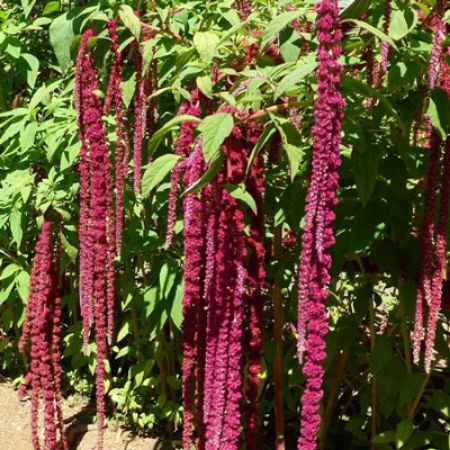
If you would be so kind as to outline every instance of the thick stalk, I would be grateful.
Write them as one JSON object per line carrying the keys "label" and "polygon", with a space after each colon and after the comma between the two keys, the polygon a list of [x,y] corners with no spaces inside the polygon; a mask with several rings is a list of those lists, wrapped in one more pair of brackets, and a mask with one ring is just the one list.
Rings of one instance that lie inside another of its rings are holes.
{"label": "thick stalk", "polygon": [[[282,300],[281,291],[277,277],[275,276],[273,287],[273,294],[274,336],[275,351],[274,362],[274,398],[275,426],[276,437],[275,450],[285,450],[284,431],[283,402],[282,393],[282,328],[283,324],[282,315]],[[282,250],[282,226],[278,225],[274,230],[273,249],[273,260],[281,260]]]}
{"label": "thick stalk", "polygon": [[[373,440],[377,433],[377,418],[376,385],[376,378],[374,374],[372,374],[371,391],[372,395],[371,414],[371,439],[370,450],[376,450],[376,445]],[[369,323],[370,338],[370,342],[371,354],[374,350],[376,341],[375,316],[375,300],[370,298]]]}
{"label": "thick stalk", "polygon": [[324,416],[322,421],[321,430],[319,436],[320,441],[319,444],[319,449],[322,450],[324,449],[326,437],[327,429],[336,407],[336,403],[338,398],[339,393],[339,389],[343,380],[345,375],[346,364],[350,349],[348,345],[342,351],[338,357],[336,364],[336,375],[333,381],[332,387],[326,404],[325,409]]}
{"label": "thick stalk", "polygon": [[402,288],[401,283],[401,279],[399,282],[399,314],[401,331],[404,349],[405,357],[405,363],[407,374],[411,375],[412,373],[411,348],[410,335],[406,319],[404,300],[401,290]]}

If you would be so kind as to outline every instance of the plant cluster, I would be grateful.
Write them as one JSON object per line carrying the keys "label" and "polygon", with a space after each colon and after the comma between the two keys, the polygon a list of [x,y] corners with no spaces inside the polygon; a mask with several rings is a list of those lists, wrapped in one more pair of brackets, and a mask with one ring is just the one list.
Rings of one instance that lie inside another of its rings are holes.
{"label": "plant cluster", "polygon": [[[238,1],[75,2],[39,5],[23,0],[23,11],[11,3],[0,19],[0,74],[7,76],[14,96],[0,90],[0,230],[0,346],[2,371],[15,376],[24,364],[21,395],[31,394],[31,424],[34,448],[66,449],[61,408],[63,390],[80,390],[95,384],[98,432],[97,449],[103,449],[103,431],[110,412],[143,430],[164,433],[184,449],[293,448],[303,449],[360,448],[383,449],[448,448],[448,361],[449,356],[447,243],[450,187],[450,108],[449,11],[445,1],[404,2],[400,0]],[[44,405],[44,447],[39,439],[38,414],[41,397]],[[16,358],[17,342],[24,358]]]}

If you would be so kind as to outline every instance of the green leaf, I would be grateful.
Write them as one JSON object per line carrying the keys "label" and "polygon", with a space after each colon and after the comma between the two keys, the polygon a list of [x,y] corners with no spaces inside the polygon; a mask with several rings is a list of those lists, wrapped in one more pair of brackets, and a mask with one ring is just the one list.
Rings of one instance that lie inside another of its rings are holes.
{"label": "green leaf", "polygon": [[36,0],[21,0],[22,7],[24,12],[25,18],[29,18],[28,17],[33,7],[36,2]]}
{"label": "green leaf", "polygon": [[123,340],[130,332],[130,321],[128,320],[124,322],[117,336],[116,343],[117,343]]}
{"label": "green leaf", "polygon": [[25,152],[34,144],[35,140],[36,133],[38,129],[38,124],[35,122],[30,122],[26,127],[21,130],[19,141],[20,147],[23,152]]}
{"label": "green leaf", "polygon": [[55,12],[59,11],[59,6],[60,8],[59,1],[55,0],[52,0],[46,4],[42,13],[44,15],[49,15]]}
{"label": "green leaf", "polygon": [[27,301],[29,289],[29,285],[30,277],[28,273],[24,270],[22,270],[18,275],[16,279],[17,292],[18,292],[20,297],[24,303]]}
{"label": "green leaf", "polygon": [[14,263],[11,263],[6,266],[2,272],[0,278],[0,280],[3,280],[8,278],[13,275],[17,272],[20,271],[20,266]]}
{"label": "green leaf", "polygon": [[403,6],[399,9],[394,9],[391,14],[391,19],[389,29],[389,35],[392,39],[396,40],[400,40],[413,30],[417,23],[418,19],[417,15],[414,9],[407,6]]}
{"label": "green leaf", "polygon": [[26,67],[26,77],[28,86],[32,89],[35,87],[36,80],[38,75],[39,67],[39,61],[34,55],[27,53],[23,53],[19,56],[24,60]]}
{"label": "green leaf", "polygon": [[13,238],[13,242],[20,246],[22,240],[23,234],[23,215],[21,211],[15,209],[10,213],[9,220],[10,230]]}
{"label": "green leaf", "polygon": [[343,1],[341,0],[339,3],[341,8],[344,8],[340,14],[341,21],[342,20],[353,18],[359,18],[362,14],[368,10],[371,4],[372,0],[361,0],[347,1],[349,0]]}
{"label": "green leaf", "polygon": [[388,431],[380,433],[379,434],[372,438],[372,443],[379,444],[384,444],[388,443],[395,442],[396,437],[396,433],[392,431]]}
{"label": "green leaf", "polygon": [[[121,348],[117,354],[115,359],[119,359],[127,355],[131,352],[131,348],[130,346],[126,346],[122,348]],[[116,349],[118,348],[116,347],[115,347]]]}
{"label": "green leaf", "polygon": [[224,158],[223,152],[217,152],[210,162],[209,166],[207,170],[203,176],[196,182],[189,187],[183,192],[182,196],[184,196],[200,190],[208,184],[219,171],[223,162]]}
{"label": "green leaf", "polygon": [[378,174],[380,157],[380,153],[376,147],[360,145],[352,151],[351,159],[354,177],[358,193],[364,206],[368,203],[375,187]]}
{"label": "green leaf", "polygon": [[445,91],[440,88],[435,88],[431,94],[428,112],[431,122],[433,126],[439,133],[442,139],[445,140],[447,136],[450,131],[450,101]]}
{"label": "green leaf", "polygon": [[253,148],[249,158],[246,170],[246,174],[245,177],[247,178],[256,157],[259,153],[276,131],[276,128],[271,121],[265,125],[265,126],[257,143]]}
{"label": "green leaf", "polygon": [[396,430],[395,436],[396,438],[395,443],[396,441],[396,448],[399,449],[404,446],[414,430],[413,424],[411,420],[404,420],[398,424]]}
{"label": "green leaf", "polygon": [[139,41],[141,33],[141,24],[139,19],[136,15],[133,9],[128,5],[121,5],[119,12],[120,18],[126,28],[128,28],[138,41]]}
{"label": "green leaf", "polygon": [[381,94],[379,89],[376,89],[360,81],[345,75],[342,75],[341,80],[342,86],[354,95],[356,92],[362,94],[366,97],[370,97],[377,98],[391,115],[398,118],[398,114],[390,101],[382,94]]}
{"label": "green leaf", "polygon": [[182,312],[182,302],[184,290],[184,284],[182,280],[180,283],[178,283],[172,306],[170,313],[170,316],[173,322],[178,329],[181,329],[181,325],[183,317]]}
{"label": "green leaf", "polygon": [[205,76],[201,76],[197,77],[196,82],[197,86],[202,93],[207,97],[211,99],[212,99],[212,81],[210,77],[206,75]]}
{"label": "green leaf", "polygon": [[78,249],[70,243],[63,233],[61,235],[61,240],[62,246],[65,252],[69,257],[72,262],[75,262],[77,258],[78,254]]}
{"label": "green leaf", "polygon": [[225,140],[231,133],[234,127],[234,123],[232,115],[227,113],[218,113],[206,117],[199,126],[198,128],[202,135],[203,141],[203,154],[206,162],[210,161],[216,154]]}
{"label": "green leaf", "polygon": [[152,153],[159,145],[164,136],[173,128],[178,125],[182,124],[184,122],[190,121],[199,123],[201,120],[193,115],[183,115],[177,116],[165,123],[164,126],[154,133],[151,138],[148,145],[149,151]]}
{"label": "green leaf", "polygon": [[128,108],[133,98],[135,90],[136,84],[136,73],[134,72],[127,80],[120,82],[120,86],[122,93],[124,105],[127,109]]}
{"label": "green leaf", "polygon": [[64,15],[57,17],[52,23],[49,28],[50,41],[52,45],[59,64],[63,72],[67,71],[71,64],[71,59],[70,50],[74,36],[72,21],[68,19],[68,15],[64,13]]}
{"label": "green leaf", "polygon": [[293,124],[288,121],[281,122],[279,119],[274,119],[277,128],[281,136],[283,148],[286,152],[288,158],[290,170],[290,178],[293,182],[298,172],[300,163],[304,156],[304,152],[302,144],[302,140],[301,136]]}
{"label": "green leaf", "polygon": [[398,51],[398,49],[393,39],[384,33],[384,32],[377,28],[363,21],[355,19],[347,19],[342,21],[343,23],[346,22],[350,22],[364,29],[380,39],[381,40],[389,43],[391,47]]}
{"label": "green leaf", "polygon": [[288,90],[300,82],[301,80],[314,71],[318,64],[317,62],[309,62],[311,63],[302,64],[298,67],[292,72],[285,76],[278,84],[275,93],[275,99],[277,99],[282,95]]}
{"label": "green leaf", "polygon": [[377,336],[374,348],[370,356],[370,366],[371,372],[375,375],[381,371],[388,363],[392,358],[392,347],[393,343],[391,337],[386,335]]}
{"label": "green leaf", "polygon": [[295,11],[288,11],[281,14],[273,19],[268,25],[265,30],[263,35],[261,44],[261,48],[264,48],[271,40],[275,36],[282,30],[291,22],[295,19],[304,15],[306,10],[300,9]]}
{"label": "green leaf", "polygon": [[216,49],[221,39],[214,33],[210,32],[198,32],[194,34],[193,42],[195,48],[199,54],[202,61],[206,63],[210,63],[213,59],[216,53]]}
{"label": "green leaf", "polygon": [[430,407],[441,414],[447,419],[450,419],[450,397],[446,392],[433,390],[431,397],[428,398],[426,403]]}
{"label": "green leaf", "polygon": [[244,184],[235,185],[229,184],[224,184],[225,187],[233,198],[241,201],[249,207],[256,216],[258,213],[257,209],[257,205],[254,199],[251,195],[246,189]]}
{"label": "green leaf", "polygon": [[146,196],[156,187],[161,183],[174,167],[180,159],[180,155],[170,154],[166,154],[161,156],[149,164],[143,175],[141,186],[142,194]]}

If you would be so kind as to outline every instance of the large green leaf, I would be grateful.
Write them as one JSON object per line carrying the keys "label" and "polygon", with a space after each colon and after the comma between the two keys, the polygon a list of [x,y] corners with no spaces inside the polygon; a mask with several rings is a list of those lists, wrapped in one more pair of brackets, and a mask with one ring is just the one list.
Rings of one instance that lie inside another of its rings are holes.
{"label": "large green leaf", "polygon": [[380,152],[374,147],[362,145],[352,151],[352,160],[351,158],[354,177],[358,193],[364,206],[368,203],[373,192],[377,180],[380,157]]}
{"label": "large green leaf", "polygon": [[119,12],[119,16],[126,28],[128,28],[134,37],[138,40],[140,39],[141,31],[141,24],[139,19],[136,15],[133,9],[128,5],[121,5]]}
{"label": "large green leaf", "polygon": [[350,22],[364,29],[380,39],[380,40],[388,42],[391,46],[393,48],[398,51],[398,49],[394,41],[391,37],[387,35],[381,30],[366,22],[356,19],[347,19],[342,21],[343,22]]}
{"label": "large green leaf", "polygon": [[67,71],[71,64],[71,59],[70,50],[74,36],[72,20],[68,19],[68,15],[64,14],[55,19],[52,23],[49,28],[50,41],[52,45],[59,64],[63,72]]}
{"label": "large green leaf", "polygon": [[288,11],[281,14],[272,19],[272,20],[267,26],[264,32],[262,39],[261,46],[262,48],[266,47],[271,40],[273,38],[290,23],[295,19],[304,15],[306,10],[299,9],[295,11]]}
{"label": "large green leaf", "polygon": [[219,36],[214,33],[210,32],[197,32],[194,36],[193,41],[195,48],[200,55],[200,59],[206,63],[210,63],[213,59],[216,53],[216,48],[220,41]]}
{"label": "large green leaf", "polygon": [[356,19],[360,17],[364,13],[368,10],[371,4],[372,0],[341,0],[339,3],[341,10],[340,16],[342,20],[352,18]]}
{"label": "large green leaf", "polygon": [[153,189],[159,185],[170,172],[176,164],[180,159],[180,155],[170,154],[165,154],[156,159],[152,162],[148,166],[143,175],[141,186],[142,194],[145,196],[149,194]]}
{"label": "large green leaf", "polygon": [[199,126],[198,128],[202,136],[203,152],[204,158],[206,162],[210,161],[216,154],[225,140],[231,133],[233,129],[234,123],[232,115],[227,113],[218,113],[206,117]]}
{"label": "large green leaf", "polygon": [[210,162],[209,166],[207,170],[198,181],[191,185],[186,190],[182,195],[184,196],[202,189],[204,187],[210,182],[219,171],[223,162],[224,158],[223,152],[217,152],[213,157]]}
{"label": "large green leaf", "polygon": [[287,91],[297,84],[308,75],[312,73],[319,63],[316,62],[311,62],[307,63],[303,63],[293,71],[284,77],[278,84],[276,88],[274,97],[277,99]]}
{"label": "large green leaf", "polygon": [[148,145],[150,152],[153,152],[159,145],[164,136],[175,127],[183,123],[188,121],[195,122],[200,122],[200,119],[194,116],[184,114],[186,115],[180,115],[175,117],[164,124],[162,128],[161,128],[153,134],[150,140]]}

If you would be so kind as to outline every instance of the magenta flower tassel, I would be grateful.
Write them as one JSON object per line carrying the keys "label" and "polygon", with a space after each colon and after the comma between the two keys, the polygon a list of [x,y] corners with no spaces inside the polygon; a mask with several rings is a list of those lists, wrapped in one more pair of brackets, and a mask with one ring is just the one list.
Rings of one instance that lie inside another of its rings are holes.
{"label": "magenta flower tassel", "polygon": [[140,192],[141,173],[142,161],[142,147],[145,127],[146,105],[146,101],[144,85],[143,72],[144,61],[139,51],[139,46],[137,42],[134,48],[135,54],[134,59],[136,74],[136,88],[134,100],[134,112],[135,116],[134,129],[134,151],[133,155],[134,167],[134,189],[135,193]]}
{"label": "magenta flower tassel", "polygon": [[[182,341],[183,354],[182,375],[183,419],[183,429],[182,434],[183,450],[191,450],[193,442],[195,387],[195,380],[197,357],[198,317],[203,295],[203,281],[204,277],[203,270],[204,249],[203,206],[198,192],[186,196],[183,202],[184,222],[184,252],[185,256],[184,267],[184,289],[183,308]],[[185,176],[185,188],[187,188],[200,178],[203,170],[203,160],[201,144],[197,143],[194,150],[187,160]]]}
{"label": "magenta flower tassel", "polygon": [[450,140],[447,140],[442,183],[440,209],[437,230],[435,257],[436,262],[432,282],[432,294],[429,306],[429,313],[427,325],[427,332],[425,342],[425,369],[428,374],[431,370],[431,366],[433,359],[433,354],[438,316],[441,308],[443,273],[445,268],[449,210],[450,188]]}
{"label": "magenta flower tassel", "polygon": [[[109,155],[105,129],[102,118],[103,106],[100,100],[94,93],[99,89],[92,53],[84,54],[85,48],[81,47],[79,57],[82,61],[81,66],[83,80],[81,96],[83,100],[82,108],[80,112],[82,129],[81,133],[89,150],[90,192],[88,209],[89,217],[89,230],[88,235],[92,249],[93,264],[89,276],[93,281],[92,298],[96,300],[93,309],[95,328],[95,338],[97,350],[96,385],[96,392],[98,427],[97,450],[103,450],[103,433],[105,421],[105,402],[104,381],[106,376],[105,365],[107,342],[107,311],[111,293],[108,287],[112,284],[111,254],[115,254],[112,242],[114,234],[112,224],[113,220],[112,211],[112,188]],[[85,35],[92,35],[92,31],[88,30]],[[80,234],[80,241],[87,237]],[[80,279],[84,276],[80,272]]]}
{"label": "magenta flower tassel", "polygon": [[433,243],[435,226],[434,225],[436,210],[436,193],[438,186],[440,177],[441,139],[434,133],[432,133],[430,150],[427,173],[427,185],[425,196],[424,218],[421,239],[421,254],[419,270],[416,301],[415,324],[412,338],[413,346],[413,360],[417,365],[420,359],[421,345],[424,338],[424,306],[430,304],[432,296],[431,290],[432,276],[434,264],[434,252]]}
{"label": "magenta flower tassel", "polygon": [[428,86],[430,90],[434,90],[438,76],[439,69],[439,64],[441,60],[442,52],[442,45],[445,38],[445,30],[446,32],[445,24],[443,21],[443,14],[442,7],[444,2],[439,1],[437,7],[436,13],[432,19],[433,36],[432,39],[432,49],[429,67],[428,76]]}
{"label": "magenta flower tassel", "polygon": [[[260,380],[262,345],[263,341],[263,307],[262,288],[265,276],[264,262],[265,258],[264,237],[264,159],[260,153],[255,160],[246,183],[246,188],[255,200],[257,207],[257,214],[251,216],[250,235],[247,240],[250,253],[248,268],[248,303],[249,309],[248,352],[248,375],[246,396],[248,404],[246,414],[246,443],[248,450],[256,450],[258,446],[257,426],[258,404],[258,395]],[[256,129],[255,133],[254,124],[249,124],[248,131],[250,135],[247,138],[250,151],[259,139],[260,130]]]}
{"label": "magenta flower tassel", "polygon": [[[51,450],[67,449],[67,444],[65,439],[61,403],[62,397],[60,375],[61,371],[60,364],[60,297],[55,270],[52,240],[52,226],[49,216],[45,214],[43,225],[36,244],[32,270],[24,330],[19,343],[19,349],[23,353],[28,342],[30,342],[30,366],[29,371],[25,376],[25,383],[20,387],[19,395],[24,396],[27,389],[31,388],[31,424],[32,442],[34,450],[46,449]],[[44,439],[44,447],[41,447],[39,436],[39,406],[41,397],[43,401]],[[59,257],[58,250],[55,258]]]}
{"label": "magenta flower tassel", "polygon": [[[122,80],[121,74],[122,64],[122,59],[119,50],[119,42],[115,20],[110,20],[107,24],[110,37],[112,41],[113,60],[107,92],[104,105],[104,110],[106,114],[110,113],[113,104],[115,105],[116,123],[116,141],[115,164],[115,183],[116,191],[115,214],[115,232],[116,254],[120,255],[122,240],[123,212],[124,170],[124,150],[126,145],[123,127],[123,99],[120,84]],[[112,334],[112,325],[108,325],[110,329],[109,333]]]}
{"label": "magenta flower tassel", "polygon": [[[391,0],[384,0],[384,17],[383,30],[386,35],[388,35],[390,25],[392,9]],[[389,59],[389,50],[390,50],[388,42],[382,40],[381,45],[381,55],[382,59],[381,66],[383,73],[386,73],[388,69]]]}
{"label": "magenta flower tassel", "polygon": [[[171,174],[171,184],[169,196],[168,213],[168,217],[165,247],[169,248],[173,240],[174,230],[174,226],[176,219],[176,206],[177,202],[178,186],[180,174],[182,168],[183,162],[178,162]],[[193,136],[196,125],[194,122],[188,121],[182,124],[179,138],[177,143],[176,152],[177,155],[186,157],[191,153],[191,149],[193,142]],[[178,115],[188,114],[197,117],[200,115],[200,108],[198,99],[198,95],[194,91],[191,105],[186,102],[182,104],[178,112]]]}
{"label": "magenta flower tassel", "polygon": [[83,345],[87,346],[89,335],[90,327],[93,321],[92,302],[91,304],[93,285],[93,246],[90,231],[89,205],[90,201],[90,152],[85,134],[84,113],[88,106],[88,100],[84,95],[83,87],[88,85],[91,81],[92,74],[85,56],[87,48],[88,41],[93,35],[92,30],[88,30],[83,34],[79,50],[75,71],[75,105],[77,113],[80,140],[81,144],[80,153],[79,173],[80,177],[80,207],[79,230],[80,261],[79,274],[79,287],[80,309],[83,325]]}
{"label": "magenta flower tassel", "polygon": [[301,432],[298,444],[298,450],[315,450],[317,446],[317,434],[320,424],[319,406],[323,394],[322,387],[324,372],[322,365],[326,355],[324,338],[328,329],[325,302],[328,296],[326,287],[330,279],[331,257],[328,250],[334,243],[333,225],[334,217],[333,210],[337,202],[338,175],[337,170],[340,164],[340,155],[341,127],[344,103],[339,91],[340,77],[342,70],[339,60],[341,49],[340,45],[342,34],[339,28],[339,8],[336,0],[320,0],[316,7],[318,16],[317,21],[319,47],[317,53],[319,62],[318,77],[318,95],[315,106],[315,123],[313,131],[312,165],[306,201],[305,224],[302,240],[302,248],[299,269],[298,351],[298,357],[301,365],[304,361],[303,372],[306,378],[306,387],[302,399]]}

